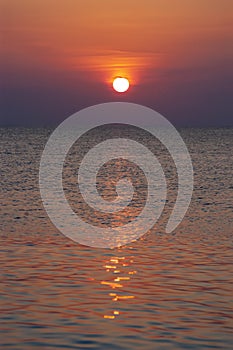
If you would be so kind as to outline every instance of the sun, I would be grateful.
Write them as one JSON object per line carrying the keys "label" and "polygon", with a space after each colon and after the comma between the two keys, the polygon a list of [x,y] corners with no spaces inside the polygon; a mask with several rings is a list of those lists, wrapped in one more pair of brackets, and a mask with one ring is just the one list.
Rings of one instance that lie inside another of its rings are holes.
{"label": "sun", "polygon": [[121,93],[126,92],[129,88],[129,80],[127,78],[121,77],[116,77],[113,82],[113,89],[118,92]]}

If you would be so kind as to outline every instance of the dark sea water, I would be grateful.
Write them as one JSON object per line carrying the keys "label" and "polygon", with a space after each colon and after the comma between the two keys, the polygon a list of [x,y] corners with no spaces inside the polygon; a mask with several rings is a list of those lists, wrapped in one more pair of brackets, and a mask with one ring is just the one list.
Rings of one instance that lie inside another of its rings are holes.
{"label": "dark sea water", "polygon": [[[233,339],[233,170],[233,129],[182,129],[181,134],[188,147],[194,167],[194,190],[191,204],[182,222],[172,234],[164,234],[164,226],[169,214],[169,203],[174,202],[177,190],[177,180],[173,165],[165,151],[160,146],[156,147],[167,175],[169,192],[168,204],[161,218],[151,231],[140,239],[126,246],[112,250],[92,248],[76,243],[64,236],[53,226],[43,207],[39,192],[38,177],[40,157],[51,130],[41,129],[0,129],[1,208],[0,235],[1,239],[0,258],[1,263],[0,282],[0,343],[1,349],[23,350],[36,349],[152,349],[171,350],[182,349],[232,349]],[[75,176],[72,165],[68,165],[63,175],[68,197],[78,212],[80,208],[80,202],[76,197],[72,180]],[[71,150],[67,162],[80,155],[94,142],[99,142],[103,136],[109,135],[109,130],[97,131],[89,137],[84,138],[82,147]],[[113,177],[120,171],[128,172],[124,164],[112,164]],[[124,218],[111,217],[111,221],[116,225]],[[93,213],[85,213],[93,222],[97,220]],[[100,177],[103,181],[106,174],[103,168]],[[120,135],[129,132],[120,130]]]}

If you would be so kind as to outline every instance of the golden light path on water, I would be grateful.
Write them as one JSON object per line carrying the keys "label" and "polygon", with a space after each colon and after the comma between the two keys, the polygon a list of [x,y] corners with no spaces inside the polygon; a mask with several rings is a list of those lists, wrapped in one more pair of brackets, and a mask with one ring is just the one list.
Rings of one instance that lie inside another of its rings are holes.
{"label": "golden light path on water", "polygon": [[[136,297],[131,294],[126,294],[124,291],[125,284],[131,280],[132,276],[138,272],[132,269],[132,265],[134,261],[132,256],[128,257],[122,256],[124,257],[115,256],[117,257],[113,257],[106,261],[105,265],[103,266],[106,271],[110,276],[110,280],[104,280],[100,282],[101,285],[105,285],[110,287],[115,292],[108,292],[108,296],[113,300],[111,301],[117,302],[123,300],[133,299]],[[117,305],[112,309],[112,313],[104,314],[103,317],[107,319],[113,319],[121,313],[117,309]]]}
{"label": "golden light path on water", "polygon": [[[115,250],[95,249],[80,245],[68,239],[57,231],[49,220],[40,200],[38,184],[38,165],[42,150],[51,130],[13,129],[0,129],[0,142],[5,150],[0,158],[3,194],[1,224],[3,229],[0,235],[3,243],[0,252],[1,276],[0,321],[2,325],[0,332],[0,343],[6,344],[3,348],[28,350],[35,349],[77,349],[92,348],[110,350],[115,345],[120,349],[164,349],[168,350],[193,349],[217,349],[232,350],[232,283],[232,141],[233,129],[206,129],[194,130],[184,129],[182,133],[192,154],[196,175],[196,181],[191,206],[175,235],[162,234],[167,218],[167,212],[152,232],[127,246]],[[79,210],[80,202],[77,197],[75,177],[71,167],[66,167],[68,180],[66,184],[70,201],[74,197]],[[170,201],[174,203],[176,184],[175,177],[170,170],[167,177],[170,184]],[[161,161],[171,168],[167,155],[161,152]],[[117,224],[122,217],[114,216],[112,222]],[[105,179],[106,168],[100,175]],[[70,158],[74,159],[75,148]],[[99,133],[95,138],[99,142]],[[67,187],[73,181],[73,186]]]}

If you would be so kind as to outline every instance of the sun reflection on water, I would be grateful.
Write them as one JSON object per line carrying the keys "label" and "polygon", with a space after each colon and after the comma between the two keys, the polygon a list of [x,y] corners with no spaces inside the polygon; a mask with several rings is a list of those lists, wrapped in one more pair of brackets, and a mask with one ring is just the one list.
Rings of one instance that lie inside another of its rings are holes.
{"label": "sun reflection on water", "polygon": [[[134,299],[135,297],[134,295],[126,293],[124,290],[124,288],[128,282],[132,279],[132,275],[137,274],[137,271],[132,269],[132,265],[134,261],[132,256],[128,257],[118,257],[116,256],[105,262],[104,268],[110,276],[109,280],[102,280],[99,284],[109,286],[113,290],[118,290],[114,292],[108,292],[108,296],[110,297],[113,302],[118,302],[124,300],[130,299]],[[113,319],[120,315],[120,311],[117,308],[117,304],[113,303],[115,304],[112,311],[108,314],[103,314],[103,318],[109,319]]]}

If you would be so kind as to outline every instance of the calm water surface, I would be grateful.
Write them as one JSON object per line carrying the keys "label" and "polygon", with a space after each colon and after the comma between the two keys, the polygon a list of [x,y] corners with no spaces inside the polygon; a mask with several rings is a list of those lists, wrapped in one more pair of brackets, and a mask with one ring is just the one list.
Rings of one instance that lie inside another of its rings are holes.
{"label": "calm water surface", "polygon": [[[111,250],[86,247],[72,241],[60,234],[48,219],[40,199],[38,184],[38,172],[41,153],[50,133],[44,129],[0,129],[1,157],[0,161],[1,175],[1,240],[0,257],[1,261],[0,320],[0,344],[2,349],[26,350],[33,349],[226,349],[232,349],[233,335],[233,259],[232,255],[233,231],[233,182],[232,178],[233,129],[187,129],[180,131],[192,156],[195,176],[195,186],[191,204],[185,218],[172,235],[163,234],[163,228],[169,212],[169,203],[162,218],[149,233],[139,240],[127,246]],[[174,202],[177,181],[174,170],[162,148],[158,148],[162,162],[167,168],[168,185],[170,202]],[[74,175],[72,167],[67,165],[64,177],[68,197],[78,212],[82,207],[71,184]],[[115,175],[120,171],[128,172],[124,164],[109,164]],[[84,139],[82,150],[71,150],[70,159],[74,158],[74,154],[81,154],[90,144]],[[99,142],[103,134],[97,133],[91,139]],[[111,217],[109,221],[115,224],[124,218]],[[100,177],[104,179],[107,172],[103,169]],[[92,220],[96,220],[94,214],[89,212]],[[132,169],[131,178],[136,178]]]}

